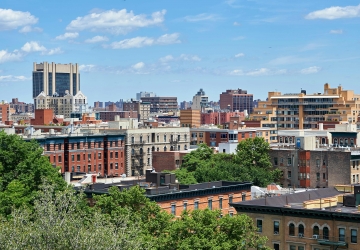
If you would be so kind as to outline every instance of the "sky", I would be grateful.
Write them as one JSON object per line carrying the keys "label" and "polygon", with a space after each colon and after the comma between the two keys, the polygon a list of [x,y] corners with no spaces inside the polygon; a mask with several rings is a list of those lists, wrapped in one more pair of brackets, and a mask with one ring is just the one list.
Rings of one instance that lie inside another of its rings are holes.
{"label": "sky", "polygon": [[81,91],[87,96],[90,106],[95,101],[115,101],[134,98],[139,91],[155,92],[159,96],[177,96],[179,101],[189,101],[202,87],[211,100],[218,101],[220,93],[229,89],[244,89],[253,94],[255,99],[266,99],[268,91],[279,91],[283,93],[297,93],[304,88],[308,93],[323,92],[324,82],[334,86],[342,85],[344,89],[351,89],[360,94],[360,1],[321,1],[305,0],[299,1],[277,0],[208,0],[204,1],[184,0],[120,0],[116,1],[82,0],[75,1],[1,0],[0,5],[0,101],[18,97],[19,101],[32,102],[32,62],[79,63],[81,78]]}

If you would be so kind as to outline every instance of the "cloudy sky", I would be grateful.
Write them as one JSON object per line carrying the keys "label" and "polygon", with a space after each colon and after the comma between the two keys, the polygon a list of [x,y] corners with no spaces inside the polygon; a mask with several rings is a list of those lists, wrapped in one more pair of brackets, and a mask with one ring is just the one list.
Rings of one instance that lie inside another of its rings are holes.
{"label": "cloudy sky", "polygon": [[208,0],[204,1],[184,0],[136,0],[102,1],[94,0],[80,1],[0,0],[0,100],[9,100],[13,97],[19,97],[21,101],[31,102],[31,79],[33,62],[79,63],[81,71],[81,90],[88,96],[90,105],[94,101],[114,101],[131,98],[139,91],[152,91],[161,96],[177,96],[179,101],[188,100],[202,87],[211,100],[218,100],[221,92],[231,88],[247,89],[257,99],[265,99],[268,91],[297,92],[302,88],[310,92],[322,92],[324,82],[334,86],[341,84],[346,89],[353,89],[360,94],[360,1],[321,1],[305,0],[299,1],[277,0]]}

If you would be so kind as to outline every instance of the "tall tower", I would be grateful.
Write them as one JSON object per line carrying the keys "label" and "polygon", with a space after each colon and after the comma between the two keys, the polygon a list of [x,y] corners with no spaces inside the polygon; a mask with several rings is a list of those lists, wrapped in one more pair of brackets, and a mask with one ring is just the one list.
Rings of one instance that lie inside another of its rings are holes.
{"label": "tall tower", "polygon": [[76,95],[80,90],[80,76],[78,64],[60,64],[44,62],[39,64],[35,62],[33,64],[33,98],[35,98],[43,91],[46,96],[53,96],[56,92],[58,96],[64,96],[67,92],[72,95]]}

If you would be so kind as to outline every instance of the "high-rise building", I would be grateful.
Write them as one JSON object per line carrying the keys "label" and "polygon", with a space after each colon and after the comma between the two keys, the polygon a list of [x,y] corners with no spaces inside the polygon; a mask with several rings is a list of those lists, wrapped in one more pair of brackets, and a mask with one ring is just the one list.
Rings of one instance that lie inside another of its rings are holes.
{"label": "high-rise building", "polygon": [[66,95],[67,92],[72,95],[76,95],[80,90],[80,76],[78,64],[60,64],[44,62],[39,64],[35,62],[33,64],[33,98],[36,98],[42,91],[47,96],[57,96],[61,97]]}
{"label": "high-rise building", "polygon": [[157,95],[155,93],[151,92],[139,92],[141,93],[137,93],[136,96],[136,100],[140,101],[142,97],[156,97]]}
{"label": "high-rise building", "polygon": [[208,96],[205,95],[205,91],[201,88],[196,94],[193,98],[193,102],[191,108],[191,109],[195,110],[199,110],[203,111],[204,108],[207,107],[208,103]]}
{"label": "high-rise building", "polygon": [[177,110],[178,110],[178,106],[177,97],[143,97],[142,96],[141,101],[145,103],[150,103],[150,112],[161,112],[165,113],[169,112],[173,112]]}
{"label": "high-rise building", "polygon": [[342,85],[331,89],[329,84],[327,82],[324,86],[324,92],[322,93],[307,94],[305,90],[303,90],[299,93],[295,93],[281,94],[281,92],[269,92],[267,101],[262,101],[258,102],[258,106],[250,116],[251,120],[260,120],[263,126],[274,126],[280,129],[307,129],[318,128],[318,123],[343,123],[356,124],[357,122],[360,111],[360,94],[354,94],[354,90],[343,90]]}
{"label": "high-rise building", "polygon": [[242,111],[247,110],[250,114],[253,110],[253,94],[248,94],[246,90],[238,89],[236,90],[227,90],[221,94],[220,95],[220,109],[224,110],[244,112]]}

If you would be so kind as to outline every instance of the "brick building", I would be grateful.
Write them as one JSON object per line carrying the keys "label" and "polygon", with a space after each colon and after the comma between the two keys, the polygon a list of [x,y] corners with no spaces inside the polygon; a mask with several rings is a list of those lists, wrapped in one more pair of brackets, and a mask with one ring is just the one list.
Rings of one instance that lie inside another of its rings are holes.
{"label": "brick building", "polygon": [[67,135],[57,136],[53,135],[45,136],[35,136],[27,138],[24,140],[36,139],[44,149],[44,155],[48,156],[51,163],[55,166],[59,166],[62,173],[67,172],[79,172],[96,173],[100,176],[120,176],[125,173],[125,142],[124,144],[125,135],[102,135],[82,135],[78,136],[74,135]]}
{"label": "brick building", "polygon": [[180,110],[180,126],[182,127],[186,127],[193,128],[200,127],[201,123],[201,111],[199,110],[194,110],[188,109],[186,110]]}
{"label": "brick building", "polygon": [[132,100],[133,101],[127,102],[123,102],[123,111],[136,111],[138,114],[138,121],[142,123],[143,123],[149,119],[150,115],[150,103],[148,102],[144,102]]}
{"label": "brick building", "polygon": [[233,119],[236,120],[241,121],[246,118],[245,117],[243,112],[211,112],[207,113],[201,113],[201,123],[202,125],[207,124],[222,125],[226,123],[230,123],[232,117],[236,117],[239,119]]}
{"label": "brick building", "polygon": [[11,119],[10,117],[13,112],[14,114],[14,110],[10,108],[10,104],[6,103],[0,103],[0,123],[5,124],[6,121],[10,121]]}
{"label": "brick building", "polygon": [[175,112],[177,109],[178,111],[178,106],[177,97],[158,97],[154,96],[156,97],[141,97],[141,101],[145,103],[150,103],[150,112],[163,112],[161,113]]}
{"label": "brick building", "polygon": [[346,194],[333,188],[327,188],[302,192],[299,193],[276,196],[230,204],[236,209],[237,213],[245,214],[252,218],[258,229],[258,233],[268,239],[266,245],[271,248],[277,250],[319,250],[342,249],[356,250],[360,248],[358,237],[360,218],[359,210],[357,206],[360,193],[360,188],[355,186],[355,194]]}
{"label": "brick building", "polygon": [[34,119],[31,119],[31,125],[49,125],[53,123],[54,115],[53,109],[36,109],[34,115]]}
{"label": "brick building", "polygon": [[153,170],[154,168],[156,172],[161,172],[165,170],[175,170],[180,168],[180,167],[183,162],[183,157],[187,154],[191,152],[189,151],[177,151],[159,152],[155,151],[153,152],[152,153],[152,164]]}
{"label": "brick building", "polygon": [[119,118],[138,118],[138,114],[137,111],[99,111],[99,119],[103,121],[115,121],[115,116],[119,116]]}
{"label": "brick building", "polygon": [[248,114],[252,113],[254,104],[253,101],[253,94],[248,94],[246,90],[238,89],[234,90],[226,90],[226,92],[222,92],[220,95],[220,109],[222,110],[237,111],[243,112],[246,110]]}
{"label": "brick building", "polygon": [[207,128],[193,128],[189,130],[191,134],[191,139],[190,144],[193,145],[197,145],[203,143],[204,143],[210,147],[218,147],[219,143],[232,142],[238,142],[238,131],[236,130],[221,129],[213,128],[215,129]]}

